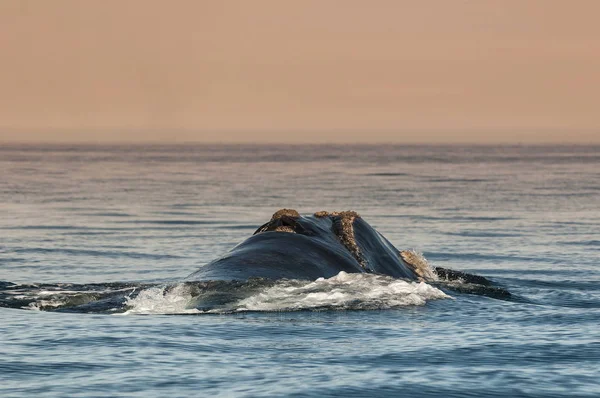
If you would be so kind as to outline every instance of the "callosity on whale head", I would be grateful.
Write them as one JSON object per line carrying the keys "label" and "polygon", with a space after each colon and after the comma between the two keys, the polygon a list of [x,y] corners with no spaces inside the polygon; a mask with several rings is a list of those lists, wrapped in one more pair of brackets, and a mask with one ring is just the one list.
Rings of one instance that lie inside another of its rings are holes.
{"label": "callosity on whale head", "polygon": [[342,271],[350,273],[372,273],[413,280],[426,280],[435,279],[435,274],[426,263],[410,252],[400,252],[384,237],[353,211],[331,212],[322,211],[306,216],[302,216],[294,209],[281,209],[272,216],[271,220],[260,227],[253,235],[221,257],[202,267],[186,279],[195,281],[212,280],[246,280],[250,278],[289,279],[316,279],[321,277],[328,278],[336,275]]}

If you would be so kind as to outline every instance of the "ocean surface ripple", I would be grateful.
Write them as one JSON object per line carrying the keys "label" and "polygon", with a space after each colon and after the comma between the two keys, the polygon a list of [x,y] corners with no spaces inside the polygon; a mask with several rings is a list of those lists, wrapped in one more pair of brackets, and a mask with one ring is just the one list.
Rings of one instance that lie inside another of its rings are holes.
{"label": "ocean surface ripple", "polygon": [[[0,154],[0,396],[80,397],[99,396],[158,397],[168,395],[335,397],[367,396],[528,397],[600,397],[600,146],[255,146],[211,145],[159,146],[3,145]],[[305,212],[354,209],[399,248],[420,250],[433,265],[483,275],[512,294],[512,299],[499,299],[441,285],[395,280],[384,276],[345,274],[315,281],[182,282],[186,276],[246,238],[276,210],[285,206]]]}

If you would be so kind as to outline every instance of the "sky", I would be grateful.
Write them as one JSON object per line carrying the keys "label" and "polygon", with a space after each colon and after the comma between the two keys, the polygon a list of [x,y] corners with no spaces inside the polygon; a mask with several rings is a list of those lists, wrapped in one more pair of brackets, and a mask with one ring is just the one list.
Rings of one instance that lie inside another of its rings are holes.
{"label": "sky", "polygon": [[458,143],[600,143],[600,1],[594,0],[376,0],[301,0],[197,0],[107,0],[99,1],[61,0],[1,0],[0,5],[0,142],[199,142]]}

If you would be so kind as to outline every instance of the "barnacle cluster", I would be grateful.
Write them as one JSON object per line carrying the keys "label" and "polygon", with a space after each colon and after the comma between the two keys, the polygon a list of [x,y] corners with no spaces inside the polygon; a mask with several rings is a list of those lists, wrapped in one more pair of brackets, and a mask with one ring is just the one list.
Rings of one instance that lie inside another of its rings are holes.
{"label": "barnacle cluster", "polygon": [[276,232],[283,232],[292,233],[296,233],[296,232],[292,227],[285,225],[281,226],[277,226],[274,230]]}
{"label": "barnacle cluster", "polygon": [[271,219],[271,220],[275,220],[281,218],[282,216],[286,216],[296,218],[300,217],[300,215],[296,210],[292,209],[283,208],[274,213]]}
{"label": "barnacle cluster", "polygon": [[334,232],[339,240],[360,264],[363,268],[367,268],[367,262],[361,252],[360,248],[356,242],[353,225],[355,219],[361,217],[356,211],[348,211],[334,212],[320,211],[313,214],[314,216],[320,218],[327,217],[331,217],[333,222]]}
{"label": "barnacle cluster", "polygon": [[437,280],[437,275],[423,255],[415,250],[404,250],[399,253],[403,261],[410,266],[421,281],[433,280]]}

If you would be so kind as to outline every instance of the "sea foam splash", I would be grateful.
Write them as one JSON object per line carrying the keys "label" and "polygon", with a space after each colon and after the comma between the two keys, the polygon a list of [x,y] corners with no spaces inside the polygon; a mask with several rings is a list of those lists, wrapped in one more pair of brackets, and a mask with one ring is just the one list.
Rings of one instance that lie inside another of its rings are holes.
{"label": "sea foam splash", "polygon": [[208,308],[202,305],[201,299],[191,284],[179,284],[173,287],[153,287],[140,292],[136,297],[128,299],[126,305],[128,309],[123,314],[189,314],[212,313],[229,313],[253,311],[347,310],[386,309],[418,305],[423,305],[430,300],[450,298],[451,297],[435,287],[423,282],[410,282],[379,275],[341,272],[337,275],[329,279],[321,278],[314,281],[282,280],[266,285],[260,289],[251,291],[248,296],[214,308]]}
{"label": "sea foam splash", "polygon": [[196,301],[189,286],[185,284],[179,284],[170,289],[166,286],[160,287],[152,287],[141,291],[136,297],[127,299],[126,304],[127,310],[122,315],[137,314],[196,314],[203,313],[192,305]]}

